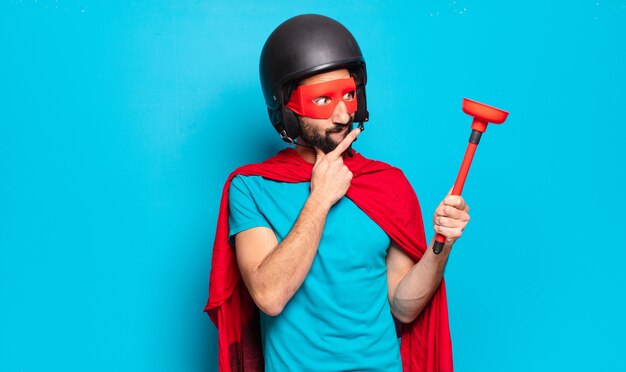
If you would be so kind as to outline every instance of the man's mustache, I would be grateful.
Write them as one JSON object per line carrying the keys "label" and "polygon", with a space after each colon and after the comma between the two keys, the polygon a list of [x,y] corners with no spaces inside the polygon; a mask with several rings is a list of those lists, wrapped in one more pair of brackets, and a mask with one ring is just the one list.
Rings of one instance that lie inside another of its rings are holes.
{"label": "man's mustache", "polygon": [[350,119],[345,123],[334,123],[336,127],[331,129],[329,129],[328,128],[327,133],[335,133],[342,132],[345,128],[347,125],[351,130],[353,123],[353,119],[351,116]]}

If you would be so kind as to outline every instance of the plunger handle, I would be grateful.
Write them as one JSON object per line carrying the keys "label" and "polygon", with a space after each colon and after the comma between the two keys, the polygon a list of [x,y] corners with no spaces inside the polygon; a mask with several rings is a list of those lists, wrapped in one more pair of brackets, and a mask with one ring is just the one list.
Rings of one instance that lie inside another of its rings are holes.
{"label": "plunger handle", "polygon": [[[478,130],[472,130],[467,148],[457,177],[451,195],[461,195],[473,158],[475,152],[480,140],[482,133]],[[442,234],[437,234],[435,240],[433,247],[434,254],[439,254],[443,249],[446,238]]]}
{"label": "plunger handle", "polygon": [[[462,190],[475,152],[480,140],[481,135],[485,132],[488,123],[500,124],[504,122],[508,116],[508,112],[465,98],[464,97],[462,108],[466,114],[473,116],[472,129],[468,146],[459,173],[452,191],[452,195],[461,195]],[[445,242],[445,238],[442,234],[437,234],[433,246],[433,250],[435,254],[439,254],[442,250]]]}

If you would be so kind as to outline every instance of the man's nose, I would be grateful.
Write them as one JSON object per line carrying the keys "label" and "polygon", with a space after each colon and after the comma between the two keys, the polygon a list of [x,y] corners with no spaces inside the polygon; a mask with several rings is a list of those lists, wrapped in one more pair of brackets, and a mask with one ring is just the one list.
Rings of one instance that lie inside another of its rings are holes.
{"label": "man's nose", "polygon": [[348,112],[345,102],[342,99],[336,106],[333,112],[332,120],[336,123],[347,123],[350,119],[350,115]]}

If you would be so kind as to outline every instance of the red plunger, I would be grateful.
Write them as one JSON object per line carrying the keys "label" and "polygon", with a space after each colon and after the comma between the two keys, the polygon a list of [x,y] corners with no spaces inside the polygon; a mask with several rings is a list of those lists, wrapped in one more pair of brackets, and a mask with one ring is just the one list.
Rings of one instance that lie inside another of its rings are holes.
{"label": "red plunger", "polygon": [[[462,110],[467,114],[473,116],[472,131],[469,139],[469,143],[454,186],[451,195],[461,195],[462,190],[475,152],[480,140],[481,136],[486,130],[488,123],[499,124],[503,123],[508,116],[508,112],[496,108],[465,98],[463,99]],[[439,254],[443,248],[445,241],[445,237],[437,233],[433,247],[434,253]]]}

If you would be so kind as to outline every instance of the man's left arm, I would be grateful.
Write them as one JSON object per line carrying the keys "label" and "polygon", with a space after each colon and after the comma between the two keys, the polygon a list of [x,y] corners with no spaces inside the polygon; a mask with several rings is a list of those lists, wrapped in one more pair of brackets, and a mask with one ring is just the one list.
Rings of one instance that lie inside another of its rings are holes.
{"label": "man's left arm", "polygon": [[387,254],[387,260],[388,294],[392,312],[396,319],[404,323],[409,323],[415,319],[426,305],[439,286],[447,260],[453,244],[461,235],[469,220],[469,208],[461,196],[448,195],[437,208],[433,217],[433,224],[435,232],[443,235],[447,238],[441,254],[435,254],[432,249],[434,237],[420,261],[416,263],[400,248],[392,241]]}

